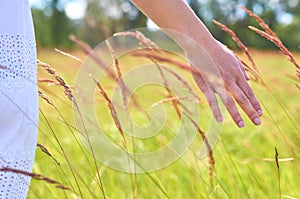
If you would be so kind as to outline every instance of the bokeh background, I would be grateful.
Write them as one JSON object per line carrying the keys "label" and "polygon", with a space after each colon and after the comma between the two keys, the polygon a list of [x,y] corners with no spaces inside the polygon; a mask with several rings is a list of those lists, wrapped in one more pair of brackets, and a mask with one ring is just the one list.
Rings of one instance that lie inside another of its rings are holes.
{"label": "bokeh background", "polygon": [[[68,34],[74,34],[92,46],[94,46],[116,32],[137,28],[146,27],[152,27],[155,25],[132,5],[129,0],[30,0],[35,24],[38,45],[42,47],[75,47],[68,38]],[[249,17],[246,13],[236,6],[239,5],[246,7],[263,18],[266,23],[275,31],[289,49],[295,50],[299,50],[300,36],[300,2],[297,0],[201,0],[187,0],[197,15],[203,20],[215,37],[232,48],[236,48],[230,37],[225,34],[222,30],[212,23],[213,18],[229,26],[247,46],[264,49],[276,48],[275,46],[261,38],[251,31],[245,31],[249,25],[255,24],[254,19]]]}

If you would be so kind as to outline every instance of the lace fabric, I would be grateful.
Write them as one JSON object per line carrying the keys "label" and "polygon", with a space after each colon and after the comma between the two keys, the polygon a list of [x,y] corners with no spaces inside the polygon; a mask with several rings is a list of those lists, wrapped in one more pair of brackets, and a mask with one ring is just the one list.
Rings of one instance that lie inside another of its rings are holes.
{"label": "lace fabric", "polygon": [[[30,35],[14,34],[0,34],[0,123],[0,168],[9,168],[28,172],[32,171],[37,140],[38,112],[37,77],[35,41]],[[0,199],[22,199],[26,198],[31,178],[22,174],[18,174],[13,172],[6,172],[0,171]]]}
{"label": "lace fabric", "polygon": [[[0,90],[0,114],[0,168],[9,168],[28,172],[32,171],[37,140],[38,108],[38,104],[37,89],[32,86],[23,86],[22,89],[16,89],[16,87],[10,87],[8,92]],[[6,172],[0,171],[0,199],[22,199],[26,198],[30,182],[30,177],[12,172]]]}
{"label": "lace fabric", "polygon": [[[20,199],[26,197],[30,183],[30,177],[24,175],[11,172],[0,172],[0,199]],[[32,157],[36,147],[32,147],[18,152],[18,156],[13,157],[9,154],[15,153],[17,151],[1,150],[0,153],[0,163],[3,168],[8,168],[15,169],[23,171],[31,171],[33,163],[33,159]]]}
{"label": "lace fabric", "polygon": [[[16,89],[10,86],[10,90],[7,92],[0,90],[0,135],[0,168],[9,168],[27,172],[31,172],[33,167],[36,145],[37,144],[38,104],[37,89],[35,89],[31,86],[28,87],[23,85],[22,89]],[[22,199],[26,198],[30,182],[30,177],[12,172],[8,172],[0,171],[0,199]],[[13,90],[16,92],[11,92]]]}
{"label": "lace fabric", "polygon": [[[38,98],[37,85],[36,54],[35,39],[31,13],[28,0],[0,0],[0,94],[0,168],[9,168],[28,172],[32,171],[37,141],[38,123]],[[26,198],[30,182],[30,177],[12,172],[8,172],[0,171],[0,199],[22,199]]]}
{"label": "lace fabric", "polygon": [[29,36],[16,34],[0,34],[0,89],[7,91],[14,91],[14,89],[19,89],[25,86],[36,85],[36,51],[35,43],[34,39]]}

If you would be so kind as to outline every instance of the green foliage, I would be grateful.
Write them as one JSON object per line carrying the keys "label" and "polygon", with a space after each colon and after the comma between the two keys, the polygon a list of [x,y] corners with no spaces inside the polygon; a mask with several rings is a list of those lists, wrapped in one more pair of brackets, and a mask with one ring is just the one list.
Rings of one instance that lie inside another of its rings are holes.
{"label": "green foliage", "polygon": [[[268,0],[262,0],[258,1],[254,0],[240,1],[241,0],[227,2],[222,0],[207,1],[206,3],[200,3],[200,1],[195,0],[191,0],[191,4],[196,13],[207,25],[215,37],[224,43],[230,44],[230,47],[237,47],[232,42],[230,37],[226,36],[222,30],[221,30],[212,23],[212,19],[217,20],[231,28],[244,43],[248,46],[258,48],[266,49],[275,47],[271,43],[263,39],[256,34],[251,32],[248,28],[249,25],[257,26],[256,22],[245,14],[242,10],[237,7],[237,5],[241,5],[253,11],[257,14],[277,33],[278,33],[282,41],[286,44],[288,48],[295,50],[299,50],[300,39],[298,37],[300,29],[299,21],[300,13],[300,4],[297,0],[296,6],[288,1],[284,1],[272,2]],[[284,15],[289,15],[293,18],[291,24],[283,19]]]}
{"label": "green foliage", "polygon": [[283,41],[283,43],[291,49],[298,49],[299,51],[300,43],[300,36],[299,38],[300,32],[300,17],[297,17],[292,23],[288,25],[283,28],[276,28],[278,35],[280,38],[284,38]]}
{"label": "green foliage", "polygon": [[77,32],[82,39],[92,46],[96,45],[100,42],[113,35],[113,33],[118,32],[124,31],[129,29],[136,28],[145,27],[146,25],[147,18],[130,3],[130,1],[124,1],[116,0],[112,1],[104,0],[90,0],[87,6],[85,17],[83,21],[82,26]]}
{"label": "green foliage", "polygon": [[76,30],[75,27],[76,23],[72,21],[66,16],[65,12],[57,9],[56,5],[57,1],[53,1],[47,5],[44,10],[36,9],[32,9],[32,14],[34,21],[36,35],[37,45],[41,47],[52,47],[50,48],[59,47],[72,47],[73,43],[68,40],[68,36]]}
{"label": "green foliage", "polygon": [[[87,3],[86,13],[84,19],[75,21],[70,20],[62,9],[57,9],[59,0],[46,1],[46,7],[42,10],[44,11],[33,9],[33,14],[35,25],[38,44],[44,47],[69,47],[73,45],[68,38],[69,33],[75,34],[80,38],[92,46],[96,45],[100,42],[109,37],[114,33],[135,28],[146,27],[147,18],[131,4],[129,0],[88,0]],[[257,14],[277,33],[288,48],[295,50],[299,50],[300,40],[299,34],[300,30],[300,3],[297,1],[280,1],[276,2],[265,0],[253,0],[241,1],[243,0],[229,1],[220,0],[206,1],[190,0],[190,5],[195,12],[205,23],[216,38],[234,48],[236,47],[229,36],[211,22],[215,19],[226,25],[233,30],[244,43],[251,47],[264,49],[269,48],[275,48],[273,45],[248,29],[249,25],[257,26],[257,23],[246,15],[237,5],[242,5],[253,11]],[[284,22],[284,18],[288,14],[293,20],[289,23],[289,21]]]}

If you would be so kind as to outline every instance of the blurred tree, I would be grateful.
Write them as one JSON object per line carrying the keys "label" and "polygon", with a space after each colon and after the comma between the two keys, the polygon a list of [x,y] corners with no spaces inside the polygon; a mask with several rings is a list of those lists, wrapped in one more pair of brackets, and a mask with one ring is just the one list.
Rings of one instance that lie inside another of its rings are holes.
{"label": "blurred tree", "polygon": [[71,47],[73,44],[69,41],[68,36],[70,33],[74,32],[74,24],[66,15],[63,9],[59,9],[58,3],[59,5],[60,1],[58,0],[47,0],[49,1],[44,1],[44,5],[43,10],[34,8],[32,10],[32,14],[34,19],[36,35],[38,45],[45,47],[58,47],[62,46],[67,47]]}
{"label": "blurred tree", "polygon": [[277,31],[280,38],[282,38],[284,44],[290,48],[300,50],[300,2],[297,0],[292,0],[284,1],[286,0],[281,0],[281,2],[285,5],[285,9],[286,13],[280,17],[287,20],[291,20],[291,22],[287,24],[283,24],[275,29],[277,30]]}
{"label": "blurred tree", "polygon": [[272,43],[267,42],[262,38],[248,29],[248,26],[251,25],[257,26],[257,24],[253,18],[248,17],[246,13],[239,8],[238,9],[238,5],[243,6],[258,13],[270,26],[272,28],[276,27],[278,24],[276,12],[278,11],[275,8],[282,6],[280,4],[275,2],[270,3],[270,0],[246,0],[248,1],[240,0],[212,0],[208,1],[204,0],[191,0],[190,2],[191,6],[195,11],[198,16],[203,20],[210,30],[215,37],[219,40],[227,44],[232,48],[238,47],[236,45],[229,36],[212,22],[213,19],[217,20],[231,28],[246,45],[261,48],[266,48],[273,47]]}
{"label": "blurred tree", "polygon": [[147,18],[137,9],[132,4],[129,0],[113,0],[115,1],[107,0],[89,0],[86,11],[84,23],[80,31],[80,37],[86,41],[93,46],[97,44],[107,38],[113,35],[113,33],[123,31],[134,28],[139,27],[146,27]]}
{"label": "blurred tree", "polygon": [[71,32],[72,27],[70,19],[67,17],[64,11],[65,10],[59,10],[58,7],[59,0],[52,0],[49,6],[52,11],[52,15],[50,19],[51,36],[52,36],[53,45],[65,45],[70,42],[65,41],[68,40],[68,36]]}
{"label": "blurred tree", "polygon": [[[299,49],[300,39],[299,35],[300,31],[300,5],[299,0],[189,0],[187,1],[198,16],[208,27],[214,36],[231,47],[237,47],[229,36],[211,21],[215,19],[228,26],[237,34],[246,45],[258,48],[271,48],[275,46],[247,28],[249,25],[258,26],[255,20],[247,15],[247,14],[236,6],[240,5],[244,6],[258,14],[280,37],[285,44],[290,48],[295,49]],[[70,33],[74,33],[93,47],[116,32],[122,31],[134,28],[146,27],[147,18],[128,0],[86,0],[87,5],[84,20],[71,21],[66,15],[62,6],[62,2],[67,2],[69,1],[57,0],[43,0],[45,5],[43,11],[39,10],[33,10],[33,14],[36,26],[37,38],[40,45],[44,46],[67,46],[71,44],[67,38]]]}
{"label": "blurred tree", "polygon": [[38,46],[47,47],[52,46],[53,44],[51,33],[50,22],[49,24],[50,18],[50,17],[45,15],[44,11],[39,9],[32,9],[32,15],[34,19],[35,28],[36,36],[36,41]]}

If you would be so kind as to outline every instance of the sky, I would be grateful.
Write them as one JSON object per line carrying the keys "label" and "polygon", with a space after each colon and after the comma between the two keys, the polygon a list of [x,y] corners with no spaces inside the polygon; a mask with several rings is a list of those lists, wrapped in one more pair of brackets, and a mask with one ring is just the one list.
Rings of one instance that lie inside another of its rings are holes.
{"label": "sky", "polygon": [[[85,14],[86,5],[86,1],[84,0],[61,0],[60,3],[59,7],[60,7],[65,10],[66,14],[69,18],[74,20],[83,18]],[[42,9],[45,5],[45,0],[29,0],[30,5],[33,7],[39,8]]]}

